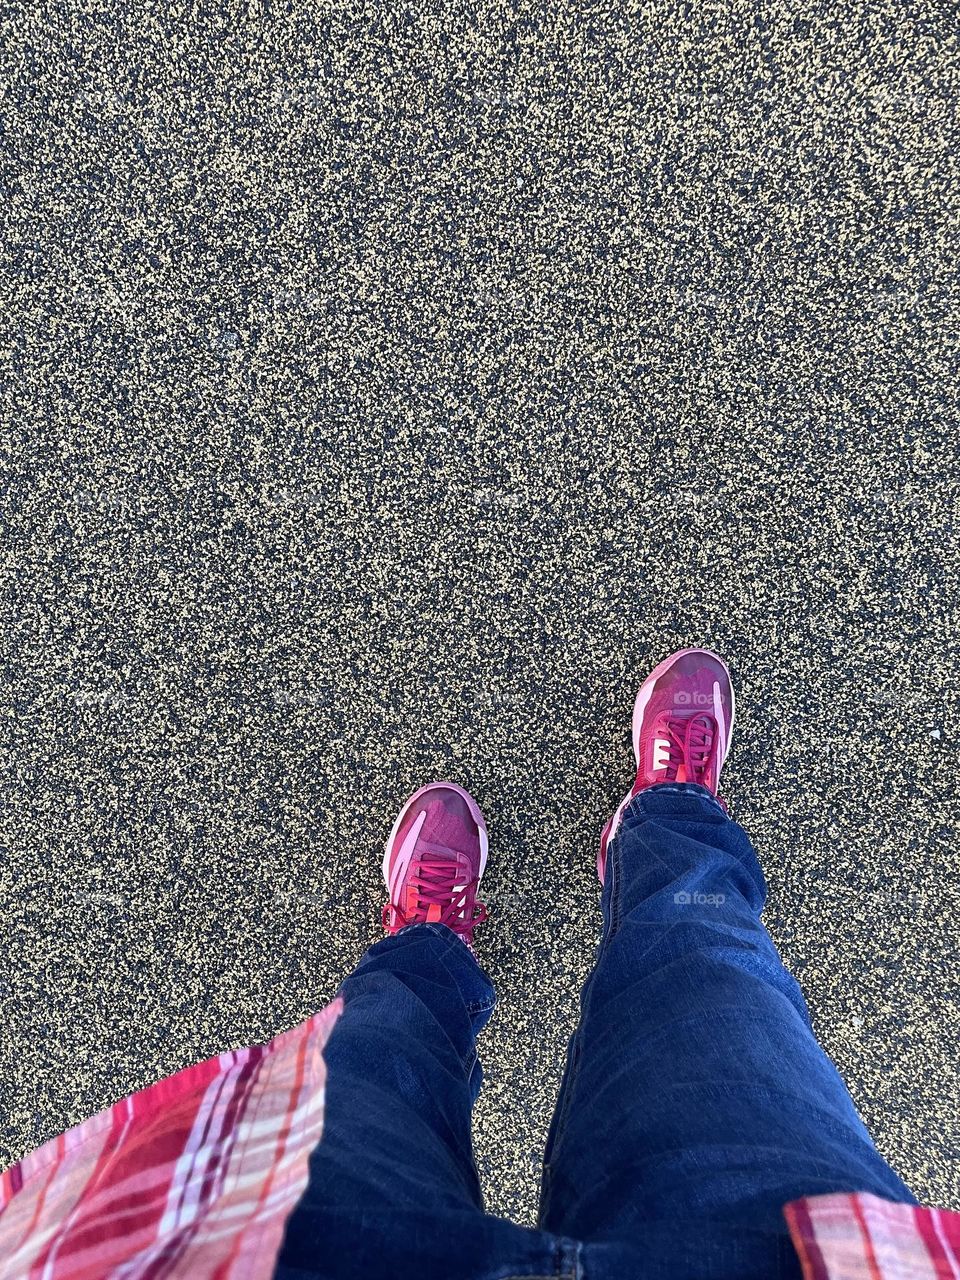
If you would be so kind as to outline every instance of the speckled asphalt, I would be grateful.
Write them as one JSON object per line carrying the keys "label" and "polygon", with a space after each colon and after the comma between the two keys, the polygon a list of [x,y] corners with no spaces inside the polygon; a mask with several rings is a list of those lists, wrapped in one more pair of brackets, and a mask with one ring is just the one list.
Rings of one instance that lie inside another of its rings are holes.
{"label": "speckled asphalt", "polygon": [[960,219],[957,28],[951,12],[907,3],[423,5],[254,5],[233,13],[83,0],[3,21],[5,263],[0,310],[3,407],[3,916],[10,966],[0,1058],[5,1158],[12,1158],[128,1091],[221,1048],[271,1036],[323,1003],[378,930],[380,846],[400,802],[423,780],[448,775],[473,789],[491,821],[490,923],[478,945],[503,999],[482,1044],[488,1077],[476,1114],[477,1149],[490,1209],[532,1220],[542,1142],[599,922],[594,864],[596,833],[630,778],[628,719],[635,688],[653,663],[684,643],[715,645],[733,667],[741,712],[726,784],[732,810],[754,836],[772,887],[767,920],[880,1147],[921,1198],[960,1208],[957,778]]}

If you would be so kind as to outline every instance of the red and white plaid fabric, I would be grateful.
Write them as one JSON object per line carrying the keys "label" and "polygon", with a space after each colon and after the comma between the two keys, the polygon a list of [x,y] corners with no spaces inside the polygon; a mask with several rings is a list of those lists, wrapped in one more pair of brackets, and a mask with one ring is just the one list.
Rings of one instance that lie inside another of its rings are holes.
{"label": "red and white plaid fabric", "polygon": [[[325,1082],[322,1049],[342,1006],[339,1000],[271,1043],[220,1055],[138,1092],[39,1149],[0,1176],[0,1270],[3,1280],[270,1280],[288,1217],[307,1182],[309,1154],[321,1136]],[[891,1203],[863,1193],[795,1200],[784,1211],[807,1280],[960,1280],[960,1214]]]}
{"label": "red and white plaid fabric", "polygon": [[784,1210],[793,1242],[802,1263],[804,1280],[960,1280],[960,1214],[890,1202],[868,1193],[825,1195],[791,1202]]}
{"label": "red and white plaid fabric", "polygon": [[298,1027],[268,1043],[223,1054],[151,1085],[43,1146],[0,1176],[0,1275],[7,1280],[264,1280],[273,1274],[286,1219],[306,1186],[309,1155],[322,1133],[325,1076],[322,1049],[342,1006],[337,1000]]}

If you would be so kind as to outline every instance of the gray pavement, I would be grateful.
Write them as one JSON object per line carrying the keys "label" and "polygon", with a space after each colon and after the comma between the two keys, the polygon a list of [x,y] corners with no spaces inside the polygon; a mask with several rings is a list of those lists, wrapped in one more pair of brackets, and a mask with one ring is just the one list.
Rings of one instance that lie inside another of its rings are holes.
{"label": "gray pavement", "polygon": [[767,920],[880,1147],[921,1198],[960,1209],[957,780],[958,558],[957,348],[960,331],[957,38],[951,15],[904,4],[405,7],[252,5],[243,19],[137,9],[104,0],[5,27],[7,264],[2,291],[4,712],[2,905],[11,969],[0,1052],[4,1158],[11,1159],[126,1092],[218,1049],[273,1035],[321,1004],[378,931],[380,845],[406,793],[435,776],[472,788],[491,820],[490,923],[478,943],[503,999],[482,1044],[487,1076],[477,1113],[477,1149],[490,1209],[532,1221],[541,1147],[599,923],[594,865],[596,833],[629,781],[628,715],[637,683],[672,648],[707,642],[732,664],[740,712],[725,794],[756,843],[771,886]]}

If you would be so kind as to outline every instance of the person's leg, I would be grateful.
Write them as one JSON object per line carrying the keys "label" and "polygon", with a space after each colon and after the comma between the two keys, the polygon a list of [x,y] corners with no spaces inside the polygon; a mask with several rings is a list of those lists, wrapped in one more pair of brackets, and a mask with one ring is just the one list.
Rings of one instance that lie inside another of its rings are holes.
{"label": "person's leg", "polygon": [[391,897],[384,919],[391,936],[371,947],[341,989],[345,1007],[325,1049],[327,1077],[323,1138],[311,1157],[309,1186],[288,1222],[276,1276],[281,1280],[496,1280],[506,1277],[575,1277],[576,1248],[546,1234],[485,1214],[472,1151],[470,1121],[481,1078],[475,1040],[494,1008],[494,990],[467,943],[478,920],[475,892],[485,860],[486,840],[479,841],[482,817],[468,807],[469,798],[449,787],[425,789],[408,803],[392,833],[384,868]]}
{"label": "person's leg", "polygon": [[[712,794],[723,755],[712,772],[698,769],[709,734],[699,740],[700,756],[689,754],[695,730],[682,727],[691,703],[677,725],[660,723],[650,741],[638,741],[638,783],[607,846],[602,904],[605,928],[596,963],[582,996],[582,1020],[570,1046],[567,1070],[545,1157],[540,1226],[585,1240],[586,1276],[662,1277],[666,1280],[771,1280],[799,1275],[781,1207],[798,1196],[856,1189],[903,1201],[913,1197],[879,1156],[836,1070],[813,1037],[803,998],[760,921],[766,886],[749,839]],[[641,753],[649,746],[669,774],[704,780],[660,783]]]}

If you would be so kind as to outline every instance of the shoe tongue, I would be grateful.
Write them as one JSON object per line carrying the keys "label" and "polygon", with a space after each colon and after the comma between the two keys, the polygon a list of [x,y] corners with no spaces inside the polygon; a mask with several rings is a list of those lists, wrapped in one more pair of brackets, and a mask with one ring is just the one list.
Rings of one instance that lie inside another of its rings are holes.
{"label": "shoe tongue", "polygon": [[450,851],[471,857],[476,847],[476,836],[459,815],[449,812],[440,800],[432,800],[425,809],[427,816],[420,833],[419,843],[428,849],[438,852]]}

